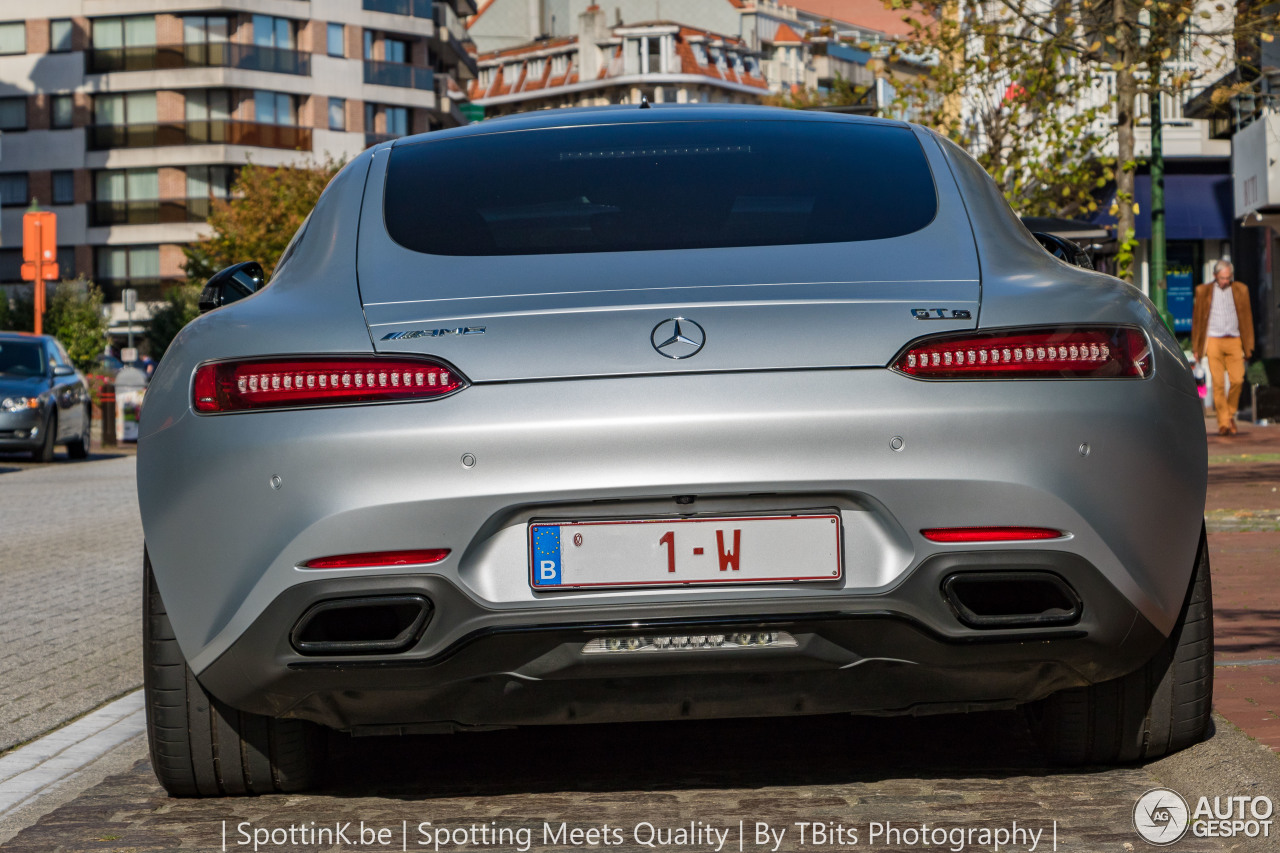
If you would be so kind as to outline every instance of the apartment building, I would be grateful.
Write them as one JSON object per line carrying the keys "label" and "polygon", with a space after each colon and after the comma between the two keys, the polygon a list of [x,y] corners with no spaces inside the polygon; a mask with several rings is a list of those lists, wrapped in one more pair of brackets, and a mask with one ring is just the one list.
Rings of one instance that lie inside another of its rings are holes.
{"label": "apartment building", "polygon": [[[750,90],[735,91],[722,87],[705,88],[705,81],[691,80],[685,98],[703,94],[714,100],[760,100],[763,96],[830,88],[838,77],[867,90],[863,112],[871,112],[892,102],[894,77],[922,73],[924,66],[901,60],[888,62],[889,48],[910,31],[901,11],[887,10],[880,0],[795,0],[791,5],[765,0],[614,0],[600,3],[589,0],[480,0],[477,13],[468,20],[468,31],[480,51],[481,68],[496,68],[487,76],[482,73],[477,91],[488,115],[509,111],[513,100],[522,101],[522,109],[561,105],[556,98],[511,98],[514,93],[494,94],[494,79],[501,73],[506,87],[514,84],[514,57],[532,58],[536,73],[538,57],[572,54],[581,58],[601,50],[600,67],[608,69],[615,59],[626,66],[609,76],[634,76],[643,56],[629,54],[628,40],[645,37],[636,29],[661,24],[683,27],[692,39],[704,38],[707,46],[723,52],[729,66],[743,65],[750,80]],[[652,81],[627,87],[653,100],[658,87],[672,94],[671,82]],[[575,91],[564,103],[597,103],[608,95],[585,96]],[[731,80],[733,74],[707,75],[702,61],[692,72]],[[578,86],[585,87],[588,81],[579,75]]]}
{"label": "apartment building", "polygon": [[574,36],[548,39],[479,56],[479,76],[471,85],[469,96],[491,116],[538,109],[648,102],[653,103],[757,103],[769,92],[757,54],[741,40],[663,20],[609,28],[603,12],[596,6],[580,15],[580,32]]}
{"label": "apartment building", "polygon": [[[36,4],[0,3],[0,286],[20,281],[21,215],[33,200],[58,214],[58,259],[63,277],[85,275],[102,286],[109,302],[118,303],[121,288],[137,288],[140,303],[160,299],[165,288],[184,278],[182,245],[205,237],[210,204],[227,196],[239,168],[247,162],[276,167],[350,156],[383,139],[466,123],[460,109],[477,67],[462,18],[475,12],[474,0],[44,0]],[[20,9],[30,17],[5,20],[3,13]]]}

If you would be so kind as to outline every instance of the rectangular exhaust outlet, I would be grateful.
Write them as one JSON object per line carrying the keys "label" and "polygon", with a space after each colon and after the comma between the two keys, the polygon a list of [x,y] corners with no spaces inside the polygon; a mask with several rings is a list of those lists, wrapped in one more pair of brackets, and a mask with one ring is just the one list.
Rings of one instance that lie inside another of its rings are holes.
{"label": "rectangular exhaust outlet", "polygon": [[1083,609],[1081,600],[1073,588],[1058,575],[1043,571],[978,571],[952,574],[943,580],[942,592],[955,615],[966,626],[979,629],[1063,626],[1078,623]]}
{"label": "rectangular exhaust outlet", "polygon": [[337,655],[390,654],[406,650],[419,638],[432,609],[430,601],[422,595],[394,595],[323,601],[310,607],[298,621],[290,635],[291,642],[295,650],[304,655]]}

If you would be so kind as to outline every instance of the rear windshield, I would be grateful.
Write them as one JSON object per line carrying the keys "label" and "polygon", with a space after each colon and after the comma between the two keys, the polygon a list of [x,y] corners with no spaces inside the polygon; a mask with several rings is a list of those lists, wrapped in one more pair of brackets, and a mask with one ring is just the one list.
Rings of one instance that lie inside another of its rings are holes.
{"label": "rear windshield", "polygon": [[643,123],[519,131],[396,146],[391,151],[386,184],[384,215],[390,237],[406,248],[424,253],[474,256],[688,249],[862,241],[902,236],[924,227],[934,218],[937,206],[935,187],[923,152],[911,129],[893,126],[804,121],[707,121]]}

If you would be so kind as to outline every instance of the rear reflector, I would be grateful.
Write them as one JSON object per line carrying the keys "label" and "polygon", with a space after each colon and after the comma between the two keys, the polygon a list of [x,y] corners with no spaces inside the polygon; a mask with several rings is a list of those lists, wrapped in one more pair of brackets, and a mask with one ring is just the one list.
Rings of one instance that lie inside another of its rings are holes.
{"label": "rear reflector", "polygon": [[1092,378],[1148,377],[1152,371],[1152,354],[1145,335],[1137,328],[1048,328],[941,336],[918,341],[907,348],[892,364],[893,369],[913,377],[935,379]]}
{"label": "rear reflector", "polygon": [[196,371],[193,389],[193,406],[197,412],[210,413],[322,405],[336,405],[436,398],[464,387],[466,381],[450,367],[426,359],[342,358],[309,358],[301,359],[225,362],[201,365]]}
{"label": "rear reflector", "polygon": [[1064,532],[1054,529],[1034,527],[1000,526],[970,527],[924,529],[920,532],[925,538],[935,542],[952,543],[1021,541],[1053,539],[1064,536]]}
{"label": "rear reflector", "polygon": [[439,563],[450,553],[450,549],[422,549],[410,550],[358,553],[315,558],[302,564],[301,568],[316,569],[372,568],[404,565],[417,565]]}

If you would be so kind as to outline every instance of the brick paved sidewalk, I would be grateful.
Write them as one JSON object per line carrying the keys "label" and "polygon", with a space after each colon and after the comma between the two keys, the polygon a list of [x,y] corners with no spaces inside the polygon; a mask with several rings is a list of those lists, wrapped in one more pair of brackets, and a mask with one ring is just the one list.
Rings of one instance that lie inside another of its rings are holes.
{"label": "brick paved sidewalk", "polygon": [[1280,426],[1258,427],[1242,422],[1238,437],[1218,437],[1214,421],[1206,419],[1210,464],[1206,511],[1215,602],[1215,709],[1251,736],[1280,753]]}

